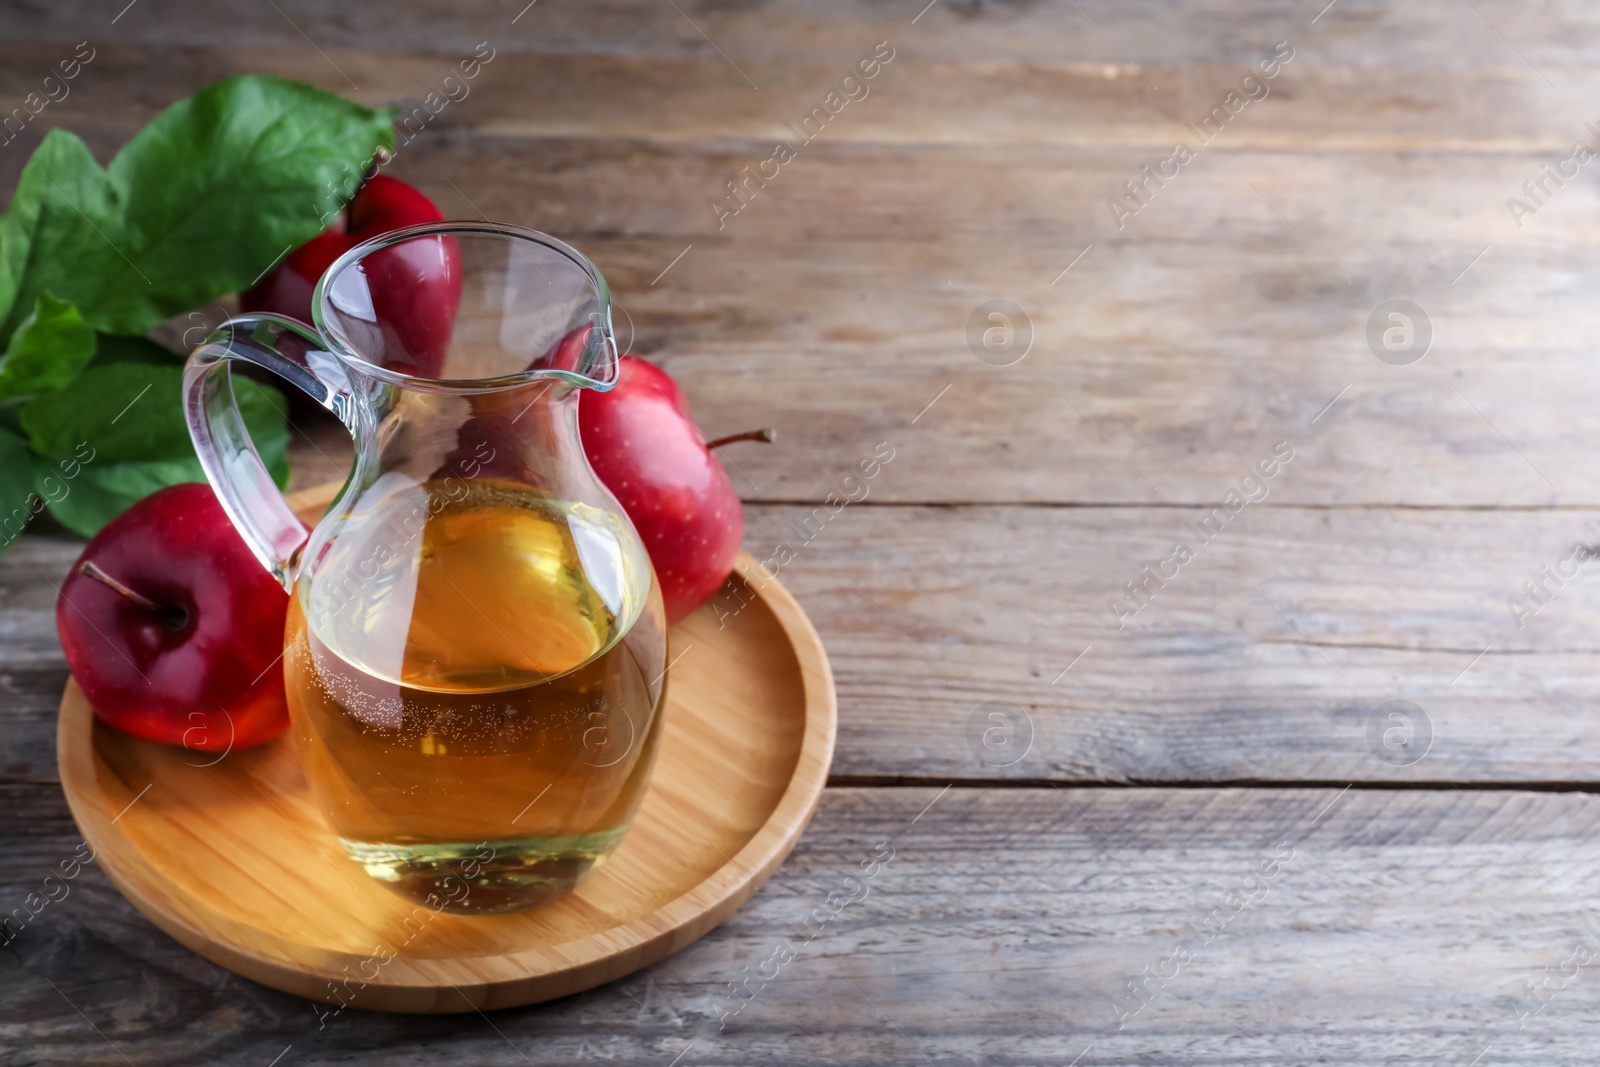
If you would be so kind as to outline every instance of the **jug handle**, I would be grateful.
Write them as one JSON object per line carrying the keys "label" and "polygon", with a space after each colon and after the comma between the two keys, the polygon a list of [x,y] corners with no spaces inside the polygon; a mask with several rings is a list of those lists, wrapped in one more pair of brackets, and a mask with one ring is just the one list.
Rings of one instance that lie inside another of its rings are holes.
{"label": "jug handle", "polygon": [[192,441],[207,478],[224,509],[255,556],[287,590],[292,590],[308,531],[292,511],[250,439],[233,392],[230,365],[235,361],[253,364],[289,381],[339,418],[354,435],[358,408],[339,362],[322,350],[323,341],[309,327],[284,317],[262,314],[231,318],[193,350],[187,360],[184,377],[184,409]]}

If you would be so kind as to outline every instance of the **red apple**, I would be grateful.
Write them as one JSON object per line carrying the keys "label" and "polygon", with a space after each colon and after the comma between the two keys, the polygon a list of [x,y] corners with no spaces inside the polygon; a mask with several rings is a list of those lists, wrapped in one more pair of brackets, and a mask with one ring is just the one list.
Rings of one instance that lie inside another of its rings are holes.
{"label": "red apple", "polygon": [[618,382],[610,392],[584,391],[579,402],[579,426],[586,454],[597,475],[618,499],[639,532],[657,573],[669,622],[681,619],[714,595],[729,575],[743,539],[742,507],[725,470],[691,419],[684,396],[666,372],[638,358],[621,357]]}
{"label": "red apple", "polygon": [[216,752],[263,743],[283,732],[288,723],[281,659],[288,595],[250,552],[207,484],[180,484],[147,496],[110,522],[91,539],[61,587],[56,609],[57,629],[72,673],[101,720],[134,737]]}
{"label": "red apple", "polygon": [[[441,374],[461,295],[460,251],[456,241],[444,237],[411,241],[368,255],[362,262],[378,321],[384,328],[385,352],[369,354],[393,370],[424,377],[437,377]],[[311,297],[317,281],[336,259],[355,245],[401,227],[444,221],[443,213],[425,196],[407,183],[379,174],[368,179],[330,229],[288,255],[284,261],[241,297],[242,310],[271,312],[311,323]]]}

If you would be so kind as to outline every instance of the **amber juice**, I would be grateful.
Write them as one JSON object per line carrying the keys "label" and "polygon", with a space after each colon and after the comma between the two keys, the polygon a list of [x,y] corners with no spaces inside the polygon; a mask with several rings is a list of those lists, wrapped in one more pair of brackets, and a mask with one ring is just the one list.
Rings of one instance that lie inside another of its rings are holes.
{"label": "amber juice", "polygon": [[285,664],[288,700],[309,783],[351,856],[403,894],[462,911],[503,911],[529,906],[567,891],[619,842],[642,798],[656,745],[664,687],[665,642],[659,592],[637,542],[609,514],[501,481],[414,485],[354,515],[290,603]]}

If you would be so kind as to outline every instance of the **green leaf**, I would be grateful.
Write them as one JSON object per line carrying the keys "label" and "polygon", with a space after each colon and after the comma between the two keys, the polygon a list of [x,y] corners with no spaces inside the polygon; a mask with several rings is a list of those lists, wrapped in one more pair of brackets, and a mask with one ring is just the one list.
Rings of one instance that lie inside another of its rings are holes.
{"label": "green leaf", "polygon": [[29,453],[25,442],[21,438],[0,429],[0,552],[10,545],[34,513],[32,496],[35,460]]}
{"label": "green leaf", "polygon": [[0,358],[0,397],[29,395],[59,389],[71,382],[96,354],[95,333],[84,321],[77,308],[69,302],[58,300],[46,291],[39,295],[33,311],[20,325],[11,338],[4,356]]}
{"label": "green leaf", "polygon": [[19,415],[22,407],[26,405],[31,398],[2,398],[0,402],[0,430],[26,440],[28,434],[21,428]]}
{"label": "green leaf", "polygon": [[[123,362],[88,369],[66,389],[36,398],[21,414],[35,450],[50,458],[34,460],[34,483],[55,518],[74,532],[90,536],[117,514],[150,493],[170,485],[206,480],[190,442],[180,403],[182,371],[178,366]],[[232,387],[253,442],[280,488],[288,482],[286,405],[281,395],[269,387],[235,374]]]}
{"label": "green leaf", "polygon": [[46,288],[79,306],[90,325],[109,333],[141,334],[171,316],[247,287],[285,252],[323,232],[327,216],[350,194],[376,148],[393,146],[392,110],[374,111],[304,84],[253,74],[220,81],[164,110],[101,170],[81,140],[66,131],[52,130],[25,166],[12,205],[0,227],[0,338],[8,334]]}
{"label": "green leaf", "polygon": [[67,387],[38,397],[21,410],[20,420],[34,450],[44,456],[70,456],[81,444],[87,444],[101,461],[183,459],[192,452],[181,406],[181,369],[134,363],[114,363],[86,371]]}
{"label": "green leaf", "polygon": [[[64,130],[51,129],[23,167],[9,210],[0,221],[0,337],[8,337],[23,316],[31,310],[39,293],[47,288],[82,307],[90,306],[83,296],[98,288],[94,279],[105,272],[96,255],[116,255],[103,233],[107,227],[114,233],[120,229],[117,205],[109,180],[80,138]],[[51,284],[57,276],[74,271],[87,272],[77,285]]]}
{"label": "green leaf", "polygon": [[[86,442],[102,462],[174,460],[190,457],[193,451],[181,402],[183,369],[179,366],[124,362],[90,368],[64,389],[37,397],[22,410],[20,418],[34,451],[46,456],[68,456]],[[233,379],[236,400],[258,450],[270,466],[285,453],[288,439],[283,398],[275,390],[236,374]]]}
{"label": "green leaf", "polygon": [[93,536],[101,527],[143,497],[168,486],[188,482],[205,482],[205,476],[197,458],[191,456],[181,460],[84,464],[76,477],[69,480],[59,479],[60,484],[53,494],[47,494],[42,474],[39,491],[47,501],[52,516],[65,527],[85,537]]}
{"label": "green leaf", "polygon": [[182,365],[183,356],[145,337],[96,333],[96,354],[90,364],[91,368],[115,362],[135,362],[169,366]]}

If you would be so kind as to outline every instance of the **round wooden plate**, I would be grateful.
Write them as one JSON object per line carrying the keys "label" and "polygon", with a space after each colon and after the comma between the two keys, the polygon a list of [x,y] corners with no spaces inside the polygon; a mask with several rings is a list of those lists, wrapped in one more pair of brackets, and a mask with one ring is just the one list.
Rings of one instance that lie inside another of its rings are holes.
{"label": "round wooden plate", "polygon": [[692,942],[722,921],[778,868],[811,818],[827,777],[836,729],[835,692],[826,653],[803,611],[779,583],[762,578],[753,558],[744,554],[730,583],[746,605],[719,628],[717,614],[705,607],[670,631],[671,678],[657,766],[638,817],[618,850],[571,895],[542,907],[509,915],[469,917],[433,912],[391,892],[347,858],[312,801],[290,736],[223,756],[133,740],[100,724],[76,684],[69,681],[60,709],[58,752],[61,780],[75,820],[103,869],[122,893],[159,928],[206,958],[263,984],[330,1004],[388,1011],[443,1013],[529,1004],[591,988],[658,961]]}

